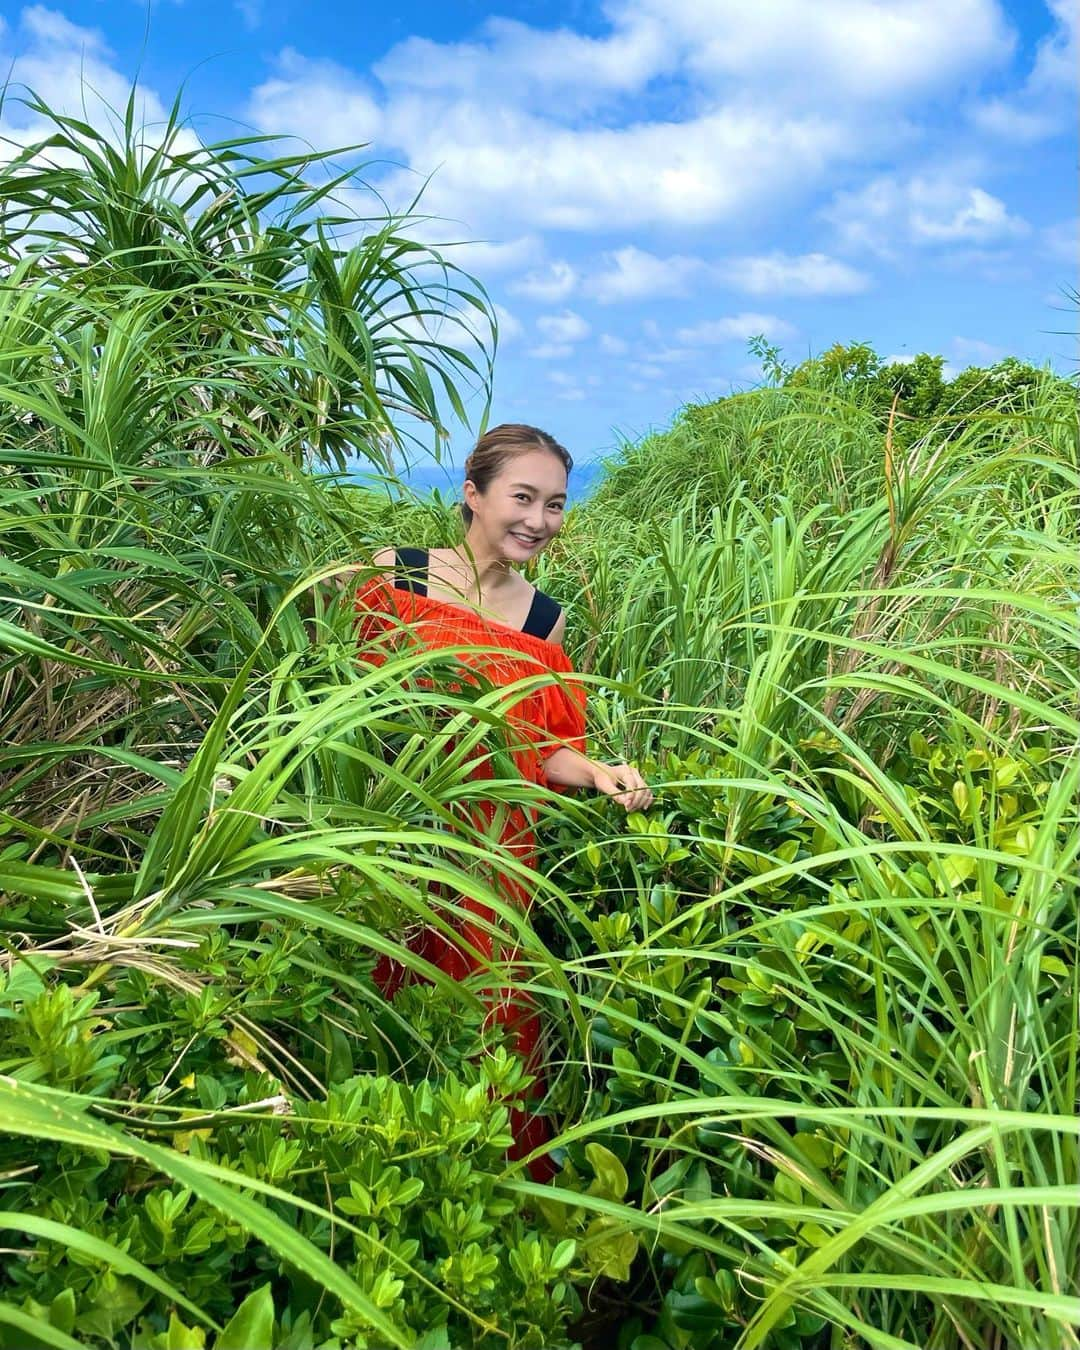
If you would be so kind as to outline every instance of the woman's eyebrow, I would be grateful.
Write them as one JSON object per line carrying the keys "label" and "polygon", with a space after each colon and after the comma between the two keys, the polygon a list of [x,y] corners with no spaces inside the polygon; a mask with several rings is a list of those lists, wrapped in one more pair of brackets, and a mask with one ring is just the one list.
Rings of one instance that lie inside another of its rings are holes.
{"label": "woman's eyebrow", "polygon": [[[510,486],[513,488],[522,488],[534,493],[539,490],[533,485],[526,483],[515,483]],[[551,494],[552,498],[559,497],[565,498],[567,494],[565,491],[560,491],[553,494]]]}

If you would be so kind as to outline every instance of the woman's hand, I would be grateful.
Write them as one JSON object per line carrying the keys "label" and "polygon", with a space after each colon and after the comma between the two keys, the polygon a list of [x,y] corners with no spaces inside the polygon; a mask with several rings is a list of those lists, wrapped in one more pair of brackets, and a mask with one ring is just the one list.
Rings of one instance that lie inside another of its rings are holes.
{"label": "woman's hand", "polygon": [[625,764],[606,765],[593,762],[594,776],[593,785],[596,790],[611,798],[628,812],[645,810],[653,803],[653,794],[640,773],[633,765]]}
{"label": "woman's hand", "polygon": [[647,809],[653,800],[653,795],[637,768],[628,764],[605,765],[589,759],[570,747],[562,745],[545,760],[545,771],[548,782],[563,787],[593,789],[611,798],[629,812]]}

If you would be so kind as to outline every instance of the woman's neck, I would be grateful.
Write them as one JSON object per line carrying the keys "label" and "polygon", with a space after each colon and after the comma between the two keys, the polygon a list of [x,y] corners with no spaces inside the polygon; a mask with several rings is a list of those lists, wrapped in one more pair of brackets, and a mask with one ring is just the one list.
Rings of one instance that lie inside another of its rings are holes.
{"label": "woman's neck", "polygon": [[511,564],[506,559],[492,553],[482,540],[471,538],[467,535],[463,543],[451,549],[463,576],[481,592],[498,587],[511,572]]}

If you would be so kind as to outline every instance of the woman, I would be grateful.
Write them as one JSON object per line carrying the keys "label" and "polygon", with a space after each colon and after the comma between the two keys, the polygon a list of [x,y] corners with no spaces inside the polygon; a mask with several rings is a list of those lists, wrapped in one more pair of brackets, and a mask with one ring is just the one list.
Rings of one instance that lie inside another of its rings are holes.
{"label": "woman", "polygon": [[[424,647],[460,653],[460,661],[500,687],[528,680],[528,690],[513,702],[507,721],[516,732],[513,762],[526,781],[558,789],[585,788],[607,795],[628,811],[646,809],[653,797],[636,767],[598,763],[584,755],[584,693],[561,646],[566,624],[560,607],[515,571],[546,548],[563,524],[571,456],[553,437],[534,427],[504,423],[483,435],[465,464],[463,516],[467,530],[462,544],[451,548],[381,550],[373,561],[384,572],[360,588],[356,599],[360,636],[367,659],[379,660],[378,642],[401,631]],[[491,962],[493,912],[466,896],[459,907],[482,921],[460,924],[460,946],[429,930],[419,942],[424,956],[457,980]],[[492,996],[492,1017],[507,1026],[511,1039],[532,1073],[538,1070],[540,1020],[530,1000],[520,992]],[[532,823],[520,806],[480,802],[478,826],[493,831],[521,862],[536,865]],[[515,1146],[510,1157],[521,1157],[547,1139],[543,1119],[514,1111]],[[506,899],[525,912],[532,898],[518,880],[499,872],[494,880]],[[389,997],[404,978],[400,967],[382,961],[375,975]],[[490,762],[479,759],[473,776],[491,777]],[[537,1076],[533,1095],[543,1091]]]}

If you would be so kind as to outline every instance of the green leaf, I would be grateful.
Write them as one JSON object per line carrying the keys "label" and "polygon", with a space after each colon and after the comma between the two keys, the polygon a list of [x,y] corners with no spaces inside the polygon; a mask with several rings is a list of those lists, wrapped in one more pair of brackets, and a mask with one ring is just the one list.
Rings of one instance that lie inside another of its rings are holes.
{"label": "green leaf", "polygon": [[214,1350],[272,1350],[274,1342],[274,1330],[275,1312],[271,1286],[265,1283],[245,1298],[218,1336],[214,1344]]}
{"label": "green leaf", "polygon": [[12,1343],[16,1346],[28,1350],[42,1345],[56,1348],[56,1350],[85,1350],[85,1347],[65,1333],[47,1323],[5,1303],[0,1302],[0,1326],[6,1325],[12,1327],[21,1334],[20,1341]]}
{"label": "green leaf", "polygon": [[576,1254],[577,1244],[573,1239],[567,1238],[560,1241],[553,1250],[550,1262],[551,1269],[555,1271],[561,1271],[571,1264]]}
{"label": "green leaf", "polygon": [[[175,1314],[171,1313],[165,1337],[165,1350],[202,1350],[205,1345],[205,1331],[201,1328],[188,1328]],[[255,1350],[254,1346],[249,1350]]]}
{"label": "green leaf", "polygon": [[593,1142],[585,1146],[585,1155],[594,1173],[595,1180],[590,1184],[588,1193],[610,1200],[621,1201],[626,1194],[629,1184],[627,1174],[623,1165],[613,1152],[599,1143]]}

